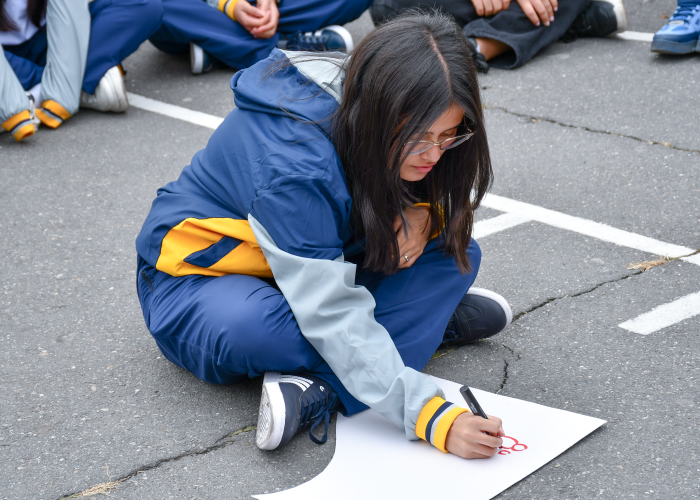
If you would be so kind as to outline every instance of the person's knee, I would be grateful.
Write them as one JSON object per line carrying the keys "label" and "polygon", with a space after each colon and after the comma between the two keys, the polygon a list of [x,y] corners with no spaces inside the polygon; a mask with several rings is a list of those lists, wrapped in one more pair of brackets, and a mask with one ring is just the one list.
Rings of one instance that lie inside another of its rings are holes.
{"label": "person's knee", "polygon": [[114,6],[120,6],[125,11],[127,16],[136,24],[143,27],[149,27],[150,31],[154,31],[160,26],[164,11],[162,0],[123,0]]}
{"label": "person's knee", "polygon": [[164,11],[161,0],[138,0],[134,6],[137,9],[139,21],[144,24],[148,24],[153,26],[153,30],[157,29],[161,23]]}
{"label": "person's knee", "polygon": [[251,294],[248,300],[219,312],[216,319],[219,336],[217,340],[217,351],[225,357],[232,355],[236,357],[253,358],[261,356],[270,350],[270,338],[281,331],[289,321],[291,315],[291,311],[283,295],[270,287],[265,287]]}

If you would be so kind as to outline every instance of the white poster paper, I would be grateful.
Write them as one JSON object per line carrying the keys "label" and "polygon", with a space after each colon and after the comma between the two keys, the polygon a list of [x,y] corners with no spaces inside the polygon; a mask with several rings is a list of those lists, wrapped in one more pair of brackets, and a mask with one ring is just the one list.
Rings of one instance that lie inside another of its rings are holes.
{"label": "white poster paper", "polygon": [[[286,491],[254,496],[266,500],[303,500],[326,499],[343,500],[400,498],[405,499],[444,498],[463,498],[471,500],[490,499],[547,463],[603,424],[603,420],[520,400],[493,394],[472,388],[473,393],[486,413],[500,417],[507,436],[499,453],[490,459],[466,460],[450,454],[445,454],[423,441],[408,441],[402,431],[371,410],[347,418],[339,415],[336,430],[336,450],[332,461],[322,473],[308,482]],[[433,377],[434,381],[444,390],[449,401],[467,407],[459,392],[460,384]]]}

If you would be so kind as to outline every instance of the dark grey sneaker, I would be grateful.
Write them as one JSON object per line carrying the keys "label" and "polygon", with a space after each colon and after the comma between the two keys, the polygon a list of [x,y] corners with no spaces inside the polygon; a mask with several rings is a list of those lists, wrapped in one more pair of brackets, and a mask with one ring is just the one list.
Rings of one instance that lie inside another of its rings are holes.
{"label": "dark grey sneaker", "polygon": [[512,322],[512,310],[504,297],[492,291],[481,288],[471,287],[458,305],[447,326],[440,348],[459,346],[496,335],[505,329]]}
{"label": "dark grey sneaker", "polygon": [[578,15],[563,38],[592,37],[604,37],[609,35],[627,30],[628,26],[628,21],[625,8],[622,0],[597,0],[590,3],[582,13]]}
{"label": "dark grey sneaker", "polygon": [[276,47],[283,50],[313,52],[339,52],[350,53],[354,47],[354,43],[351,35],[344,27],[336,25],[331,25],[315,32],[297,33],[286,40],[281,39]]}
{"label": "dark grey sneaker", "polygon": [[[309,436],[314,443],[321,444],[326,442],[330,416],[338,410],[340,404],[336,394],[327,383],[315,377],[307,375],[284,375],[278,372],[267,372],[264,377],[257,428],[256,441],[258,447],[265,450],[273,450],[288,443],[295,434],[309,427]],[[322,420],[325,424],[325,434],[320,441],[312,433]]]}

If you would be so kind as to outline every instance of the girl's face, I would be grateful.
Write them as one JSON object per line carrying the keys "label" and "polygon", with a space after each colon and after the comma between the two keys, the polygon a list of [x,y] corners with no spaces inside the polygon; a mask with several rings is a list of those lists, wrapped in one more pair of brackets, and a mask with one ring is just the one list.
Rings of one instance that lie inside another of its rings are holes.
{"label": "girl's face", "polygon": [[[400,168],[400,176],[403,180],[410,181],[418,181],[423,179],[435,166],[444,152],[439,146],[434,146],[422,153],[408,156],[402,164]],[[418,140],[431,141],[438,143],[456,135],[458,126],[462,123],[464,116],[464,112],[455,104],[454,104],[443,113],[432,125],[423,137],[415,137],[411,140]]]}

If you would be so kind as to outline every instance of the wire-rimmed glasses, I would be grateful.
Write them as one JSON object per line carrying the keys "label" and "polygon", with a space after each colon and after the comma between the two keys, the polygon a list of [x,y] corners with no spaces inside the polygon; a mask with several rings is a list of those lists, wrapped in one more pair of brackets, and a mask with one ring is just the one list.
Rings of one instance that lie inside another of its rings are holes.
{"label": "wire-rimmed glasses", "polygon": [[441,150],[445,151],[461,144],[473,136],[474,132],[467,128],[468,133],[448,138],[441,142],[419,140],[409,141],[405,143],[404,147],[407,155],[415,155],[423,153],[427,151],[434,146],[439,146]]}

